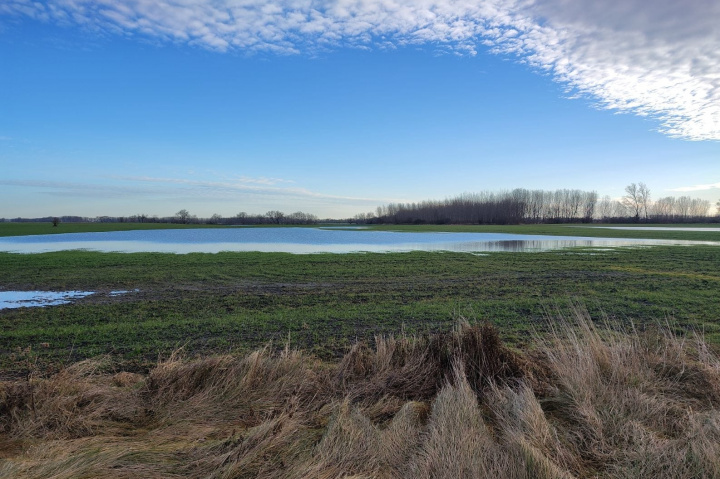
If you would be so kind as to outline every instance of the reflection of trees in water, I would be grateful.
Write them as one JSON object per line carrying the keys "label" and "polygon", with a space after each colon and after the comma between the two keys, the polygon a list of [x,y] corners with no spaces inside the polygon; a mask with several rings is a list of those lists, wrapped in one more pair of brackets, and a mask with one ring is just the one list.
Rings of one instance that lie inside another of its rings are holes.
{"label": "reflection of trees in water", "polygon": [[670,240],[640,240],[626,239],[618,240],[614,239],[610,240],[597,239],[591,240],[586,240],[511,240],[479,242],[457,243],[448,243],[432,249],[443,249],[456,252],[518,252],[547,251],[571,248],[617,247],[626,246],[655,245],[663,245],[680,244],[681,242]]}

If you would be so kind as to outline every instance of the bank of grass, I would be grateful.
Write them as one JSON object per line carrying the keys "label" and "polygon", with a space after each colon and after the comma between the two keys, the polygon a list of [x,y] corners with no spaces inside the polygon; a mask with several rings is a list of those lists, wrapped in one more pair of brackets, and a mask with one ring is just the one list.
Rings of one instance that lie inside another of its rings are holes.
{"label": "bank of grass", "polygon": [[461,323],[452,330],[430,335],[379,337],[372,344],[358,343],[338,361],[326,361],[290,348],[275,352],[267,347],[248,354],[184,359],[180,353],[158,363],[147,375],[126,372],[106,373],[103,357],[71,365],[52,377],[0,382],[0,478],[92,477],[205,478],[447,478],[470,477],[520,478],[720,478],[720,362],[699,336],[689,333],[679,336],[659,327],[641,333],[616,323],[610,330],[599,330],[584,312],[576,310],[569,320],[555,318],[551,333],[534,338],[532,346],[519,351],[505,347],[493,326]]}
{"label": "bank of grass", "polygon": [[[587,224],[579,223],[572,224],[499,225],[373,225],[368,228],[375,230],[410,232],[468,232],[491,233],[506,233],[536,235],[547,235],[570,236],[616,238],[685,240],[720,242],[720,232],[710,230],[720,228],[720,223],[682,224],[648,224],[644,223],[634,224]],[[662,228],[696,228],[700,231],[667,231]],[[653,228],[653,230],[611,229],[607,227],[630,228],[634,227]]]}
{"label": "bank of grass", "polygon": [[[673,320],[676,327],[701,329],[711,344],[720,344],[720,247],[681,247],[623,248],[611,250],[568,250],[540,253],[495,253],[483,256],[459,253],[351,254],[294,255],[277,253],[163,254],[113,254],[77,251],[26,255],[0,253],[0,288],[7,290],[89,290],[97,293],[68,305],[0,310],[0,370],[5,378],[26,374],[31,366],[51,372],[66,364],[101,354],[110,354],[117,366],[142,371],[183,345],[195,355],[254,349],[272,340],[277,344],[289,340],[292,346],[304,348],[324,358],[337,358],[357,340],[371,340],[376,334],[421,333],[447,329],[458,315],[492,320],[506,341],[521,347],[533,329],[541,328],[547,311],[566,308],[571,301],[581,301],[595,317],[603,314],[624,324],[632,317],[640,329],[660,318]],[[126,295],[110,296],[113,290],[130,290]]]}
{"label": "bank of grass", "polygon": [[103,232],[118,231],[141,230],[172,229],[207,228],[212,228],[223,227],[218,225],[190,224],[156,223],[61,223],[54,227],[52,223],[38,222],[0,222],[0,237],[11,236],[56,234],[69,233]]}

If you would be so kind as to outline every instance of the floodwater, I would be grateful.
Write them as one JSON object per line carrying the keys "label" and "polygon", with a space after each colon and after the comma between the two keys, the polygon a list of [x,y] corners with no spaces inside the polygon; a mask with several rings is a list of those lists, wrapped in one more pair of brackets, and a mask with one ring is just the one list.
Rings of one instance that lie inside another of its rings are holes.
{"label": "floodwater", "polygon": [[24,307],[40,307],[64,304],[67,304],[75,300],[95,293],[84,291],[67,291],[63,292],[43,291],[0,291],[0,309],[10,309]]}
{"label": "floodwater", "polygon": [[574,247],[609,247],[707,244],[720,245],[720,242],[709,242],[670,240],[595,238],[567,236],[524,235],[495,233],[402,232],[317,228],[232,228],[145,230],[4,237],[0,239],[0,251],[19,253],[37,253],[70,250],[85,250],[105,252],[119,252],[204,253],[256,251],[261,252],[281,252],[299,254],[322,253],[437,251],[470,252],[511,252],[546,251]]}
{"label": "floodwater", "polygon": [[[66,304],[72,303],[76,300],[99,293],[92,291],[80,291],[75,290],[62,292],[52,291],[0,291],[0,310],[5,309],[12,309],[24,307],[42,307]],[[115,297],[127,294],[140,292],[139,288],[131,290],[121,290],[111,291],[106,294],[110,297]]]}

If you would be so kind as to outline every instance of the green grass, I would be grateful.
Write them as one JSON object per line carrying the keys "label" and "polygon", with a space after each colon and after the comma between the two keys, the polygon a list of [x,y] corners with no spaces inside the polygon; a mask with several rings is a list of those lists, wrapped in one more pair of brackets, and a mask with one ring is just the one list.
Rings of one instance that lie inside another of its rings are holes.
{"label": "green grass", "polygon": [[0,222],[0,237],[9,236],[36,235],[70,233],[98,232],[117,231],[140,230],[167,229],[207,228],[208,227],[222,227],[217,225],[181,224],[159,223],[60,223],[57,227],[53,227],[52,223],[26,223]]}
{"label": "green grass", "polygon": [[[350,254],[295,255],[276,253],[163,254],[149,253],[127,254],[76,251],[27,255],[0,253],[0,290],[92,290],[98,293],[68,306],[0,310],[0,368],[7,374],[21,373],[26,363],[17,359],[28,355],[47,367],[108,352],[125,365],[144,367],[181,346],[197,354],[259,347],[270,340],[309,349],[322,356],[338,355],[357,339],[370,339],[377,334],[447,330],[460,315],[477,320],[488,319],[498,326],[504,338],[517,346],[527,341],[533,329],[545,327],[545,317],[575,301],[585,305],[593,317],[609,316],[623,322],[634,321],[639,327],[667,319],[680,329],[691,327],[703,330],[709,341],[720,345],[720,248],[708,246],[619,249],[597,253],[582,249],[540,253],[495,253],[483,256],[455,253]],[[139,293],[110,298],[108,291],[140,289]],[[19,352],[30,345],[32,353]]]}
{"label": "green grass", "polygon": [[[664,231],[660,229],[668,227],[697,228],[720,228],[720,223],[686,224],[643,224],[598,224],[590,225],[586,224],[538,225],[510,225],[506,226],[496,225],[381,225],[371,226],[370,229],[381,230],[415,232],[430,231],[504,233],[536,235],[550,235],[621,238],[662,239],[704,241],[720,241],[720,231]],[[657,231],[614,230],[601,227],[602,226],[633,227],[633,226],[658,228]]]}

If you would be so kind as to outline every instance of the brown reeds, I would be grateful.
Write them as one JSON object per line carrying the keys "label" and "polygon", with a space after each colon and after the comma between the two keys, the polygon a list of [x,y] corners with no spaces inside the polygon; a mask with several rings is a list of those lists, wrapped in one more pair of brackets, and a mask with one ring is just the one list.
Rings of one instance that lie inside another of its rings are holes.
{"label": "brown reeds", "polygon": [[329,364],[298,351],[262,349],[244,357],[220,356],[185,361],[179,353],[157,365],[148,375],[103,373],[103,358],[79,363],[51,377],[0,383],[0,477],[25,478],[125,477],[282,478],[427,478],[484,477],[505,478],[636,477],[671,478],[720,477],[720,362],[696,336],[676,337],[659,329],[653,333],[622,332],[599,329],[580,311],[571,321],[557,320],[551,335],[536,339],[534,350],[521,353],[505,348],[492,326],[461,324],[452,332],[430,336],[377,338],[374,347],[358,343],[338,364]]}

